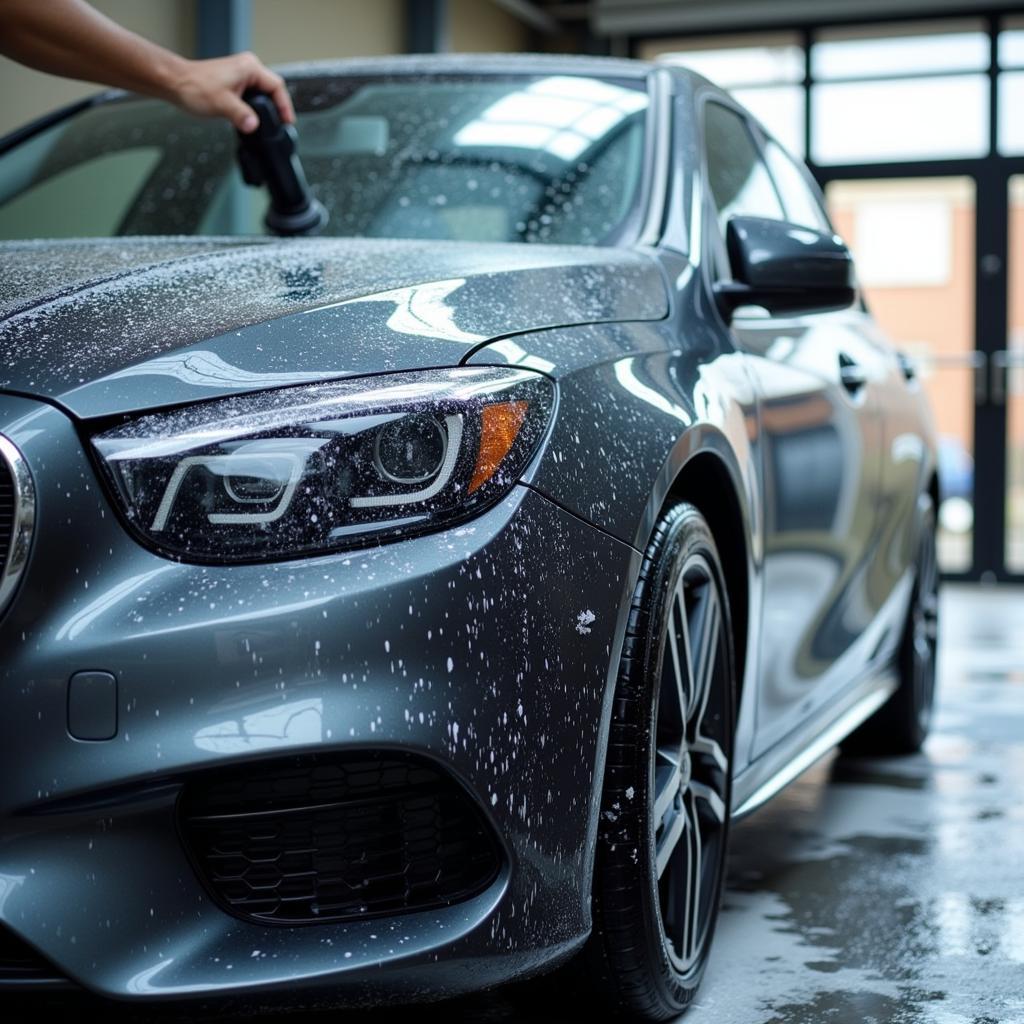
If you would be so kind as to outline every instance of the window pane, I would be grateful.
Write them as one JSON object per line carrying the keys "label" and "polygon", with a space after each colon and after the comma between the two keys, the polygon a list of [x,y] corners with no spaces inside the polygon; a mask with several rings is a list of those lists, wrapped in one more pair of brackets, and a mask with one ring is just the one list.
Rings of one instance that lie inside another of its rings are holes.
{"label": "window pane", "polygon": [[[154,146],[139,146],[101,154],[36,180],[26,177],[19,192],[0,204],[0,238],[5,239],[111,236],[116,233],[143,186],[160,161],[162,151]],[[38,137],[26,147],[27,155],[51,159],[64,133],[62,125]],[[31,171],[47,165],[45,159],[39,159]],[[29,171],[26,160],[22,170]],[[9,182],[0,182],[1,189]]]}
{"label": "window pane", "polygon": [[730,110],[717,103],[707,103],[705,110],[705,128],[709,186],[715,202],[723,232],[729,217],[744,215],[783,219],[782,208],[769,176],[743,119]]}
{"label": "window pane", "polygon": [[638,54],[641,58],[686,66],[726,89],[734,86],[800,82],[803,78],[803,51],[796,36],[786,33],[741,37],[705,37],[701,39],[649,40],[639,45]]}
{"label": "window pane", "polygon": [[766,148],[766,154],[769,168],[784,205],[787,218],[792,223],[823,231],[830,229],[822,210],[810,186],[800,171],[786,153],[775,143],[769,142]]}
{"label": "window pane", "polygon": [[1024,20],[1017,18],[1005,19],[1002,24],[1004,30],[1000,33],[998,41],[998,61],[1001,67],[1024,67]]}
{"label": "window pane", "polygon": [[1024,72],[1009,72],[1000,74],[998,84],[998,146],[999,152],[1005,155],[1018,155],[1024,153],[1024,120],[1021,116],[1021,110],[1024,103]]}
{"label": "window pane", "polygon": [[804,133],[805,93],[802,86],[786,85],[780,86],[759,87],[731,90],[735,100],[747,109],[791,152],[804,156]]}
{"label": "window pane", "polygon": [[812,77],[827,80],[874,78],[887,75],[905,75],[930,72],[977,71],[987,68],[989,61],[989,39],[977,22],[935,25],[927,34],[923,34],[921,25],[895,26],[890,29],[850,30],[825,31],[819,34],[811,49]]}
{"label": "window pane", "polygon": [[812,87],[812,128],[814,160],[820,164],[982,156],[988,152],[988,78],[982,74],[909,80],[825,84]]}

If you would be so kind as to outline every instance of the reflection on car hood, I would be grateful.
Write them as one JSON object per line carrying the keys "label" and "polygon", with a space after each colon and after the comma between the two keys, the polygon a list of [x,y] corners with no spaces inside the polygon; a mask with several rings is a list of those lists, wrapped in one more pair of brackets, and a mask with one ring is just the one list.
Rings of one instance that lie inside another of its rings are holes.
{"label": "reflection on car hood", "polygon": [[456,364],[478,345],[504,335],[574,323],[660,319],[667,314],[667,295],[661,271],[652,257],[624,250],[558,246],[346,239],[263,240],[159,238],[8,243],[0,245],[0,388],[51,398],[82,417],[108,415],[230,393],[341,376]]}

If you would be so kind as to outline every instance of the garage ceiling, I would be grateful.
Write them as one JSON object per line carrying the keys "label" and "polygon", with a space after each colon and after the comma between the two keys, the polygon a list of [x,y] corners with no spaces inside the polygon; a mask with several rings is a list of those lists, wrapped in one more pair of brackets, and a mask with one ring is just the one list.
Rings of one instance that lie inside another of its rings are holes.
{"label": "garage ceiling", "polygon": [[[976,14],[978,6],[966,0],[809,0],[592,0],[590,7],[591,28],[599,36],[643,35],[670,32],[696,32],[719,31],[742,28],[761,28],[780,25],[819,24],[841,21],[928,15]],[[985,9],[1021,9],[1021,0],[986,0]]]}

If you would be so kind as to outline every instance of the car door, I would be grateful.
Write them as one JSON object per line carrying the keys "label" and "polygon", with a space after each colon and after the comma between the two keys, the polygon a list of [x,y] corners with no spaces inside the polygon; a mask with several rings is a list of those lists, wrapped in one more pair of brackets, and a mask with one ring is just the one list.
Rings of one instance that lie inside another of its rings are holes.
{"label": "car door", "polygon": [[[761,578],[763,590],[756,728],[751,755],[755,757],[807,721],[849,686],[871,653],[866,648],[877,609],[869,588],[869,567],[875,556],[875,521],[882,431],[877,392],[886,372],[885,360],[859,331],[857,310],[784,317],[772,316],[760,307],[738,308],[730,325],[736,344],[744,354],[759,397],[757,446],[762,470],[764,542]],[[711,265],[720,279],[730,275],[723,239],[732,216],[766,217],[816,229],[828,228],[824,212],[802,173],[773,142],[764,151],[756,128],[738,111],[715,99],[703,107]]]}

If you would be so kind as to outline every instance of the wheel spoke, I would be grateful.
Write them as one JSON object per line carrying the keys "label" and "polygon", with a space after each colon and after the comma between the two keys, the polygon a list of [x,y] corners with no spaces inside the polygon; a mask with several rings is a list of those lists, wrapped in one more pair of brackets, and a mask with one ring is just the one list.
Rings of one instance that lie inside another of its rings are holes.
{"label": "wheel spoke", "polygon": [[701,913],[700,898],[700,884],[702,868],[702,846],[699,822],[692,796],[688,799],[684,797],[686,827],[684,831],[687,854],[685,869],[685,881],[686,901],[684,909],[684,934],[681,953],[685,961],[691,960],[698,948],[699,936],[698,931]]}
{"label": "wheel spoke", "polygon": [[661,833],[657,840],[656,855],[657,874],[659,878],[663,875],[688,826],[687,817],[683,807],[671,807],[665,817],[663,828]]}
{"label": "wheel spoke", "polygon": [[714,818],[721,825],[725,823],[726,815],[726,807],[722,796],[712,787],[703,783],[692,781],[690,787],[694,800],[699,800],[707,807]]}
{"label": "wheel spoke", "polygon": [[699,734],[689,746],[690,751],[696,762],[705,766],[712,766],[724,776],[728,770],[728,760],[720,744],[715,740]]}
{"label": "wheel spoke", "polygon": [[711,581],[707,579],[700,588],[700,595],[692,610],[689,623],[690,644],[693,655],[693,684],[687,718],[699,727],[708,701],[719,648],[720,612],[717,592]]}
{"label": "wheel spoke", "polygon": [[665,881],[666,895],[663,906],[663,924],[668,942],[677,956],[682,955],[682,944],[685,938],[686,906],[686,875],[687,851],[685,843],[677,843],[667,870],[667,877]]}
{"label": "wheel spoke", "polygon": [[[664,680],[661,698],[672,702],[664,709],[669,711],[671,722],[679,725],[679,736],[681,741],[687,716],[688,703],[693,684],[693,661],[682,584],[681,580],[672,600],[668,637],[670,652],[671,686],[666,685],[670,680]],[[659,721],[663,712],[659,708]]]}
{"label": "wheel spoke", "polygon": [[681,769],[678,757],[678,750],[672,751],[659,749],[655,767],[653,816],[656,827],[665,823],[665,818],[679,793],[681,781]]}

